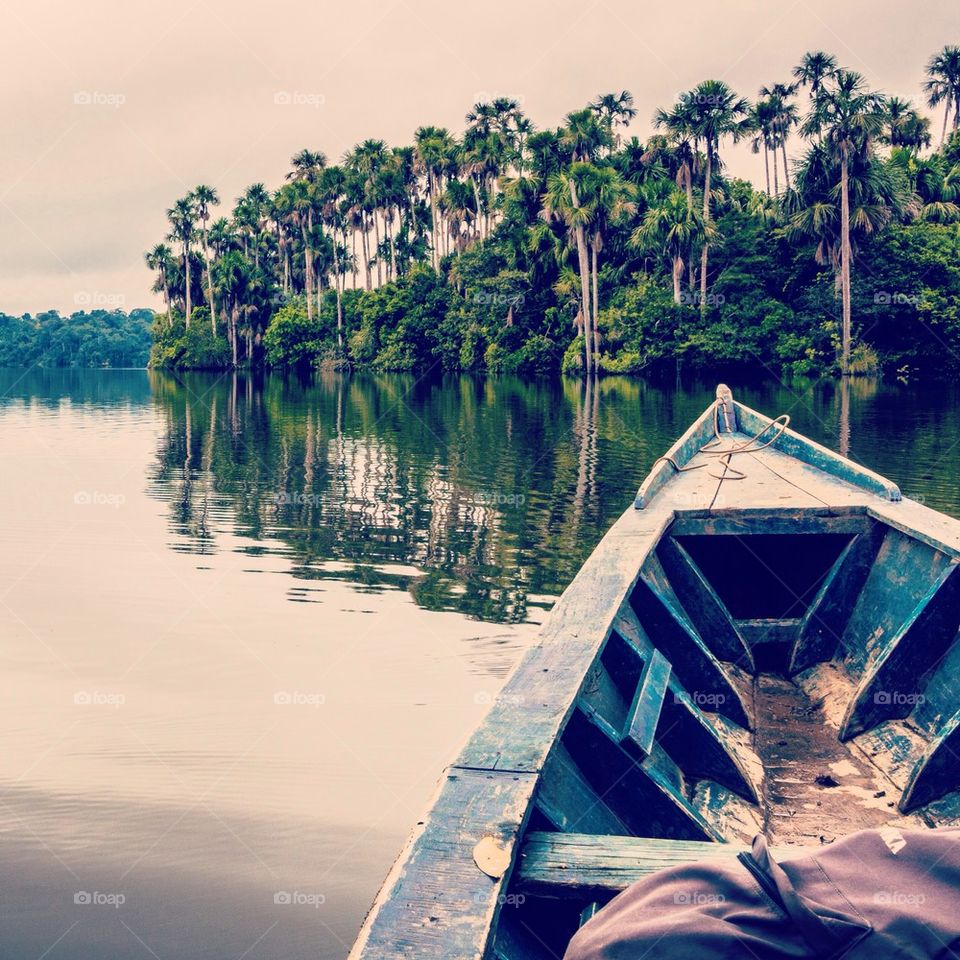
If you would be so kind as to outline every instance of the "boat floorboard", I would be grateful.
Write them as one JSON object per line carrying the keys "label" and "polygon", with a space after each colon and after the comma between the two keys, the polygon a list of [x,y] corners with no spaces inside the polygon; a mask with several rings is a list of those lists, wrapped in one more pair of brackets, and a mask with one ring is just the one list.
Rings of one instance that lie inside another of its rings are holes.
{"label": "boat floorboard", "polygon": [[780,677],[763,674],[754,682],[754,709],[764,720],[758,727],[754,746],[765,770],[764,804],[767,814],[764,833],[776,845],[827,843],[858,830],[905,823],[921,828],[925,825],[920,819],[905,817],[897,810],[898,787],[851,742],[840,742],[836,729],[825,720],[823,701],[813,698],[798,684]]}

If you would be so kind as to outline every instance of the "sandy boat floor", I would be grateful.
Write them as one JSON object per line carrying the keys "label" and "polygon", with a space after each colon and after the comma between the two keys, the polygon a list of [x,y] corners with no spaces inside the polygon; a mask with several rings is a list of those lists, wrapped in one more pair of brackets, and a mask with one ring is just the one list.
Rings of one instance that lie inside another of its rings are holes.
{"label": "sandy boat floor", "polygon": [[773,675],[759,675],[753,681],[753,700],[757,729],[754,747],[765,769],[764,806],[767,812],[764,831],[773,844],[817,845],[860,830],[894,824],[915,827],[925,826],[921,819],[898,812],[896,804],[901,791],[853,744],[839,741],[836,727],[827,722],[822,699],[814,699],[795,682]]}

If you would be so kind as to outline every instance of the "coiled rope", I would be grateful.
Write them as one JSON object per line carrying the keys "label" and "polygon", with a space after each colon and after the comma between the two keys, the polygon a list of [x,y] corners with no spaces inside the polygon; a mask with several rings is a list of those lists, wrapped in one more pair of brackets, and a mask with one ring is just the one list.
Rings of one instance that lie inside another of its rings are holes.
{"label": "coiled rope", "polygon": [[[710,472],[710,476],[721,481],[745,479],[746,473],[732,466],[731,461],[734,456],[743,453],[756,453],[772,445],[788,428],[790,421],[789,414],[783,414],[772,420],[751,438],[722,449],[714,449],[723,442],[723,436],[720,431],[719,422],[720,411],[725,405],[721,398],[714,402],[714,438],[698,450],[693,456],[701,455],[719,458],[723,473]],[[687,472],[710,466],[710,461],[693,465],[679,465],[669,454],[655,460],[654,467],[661,462],[669,462],[677,472]],[[775,428],[775,432],[769,439],[758,445],[759,441],[771,428]]]}

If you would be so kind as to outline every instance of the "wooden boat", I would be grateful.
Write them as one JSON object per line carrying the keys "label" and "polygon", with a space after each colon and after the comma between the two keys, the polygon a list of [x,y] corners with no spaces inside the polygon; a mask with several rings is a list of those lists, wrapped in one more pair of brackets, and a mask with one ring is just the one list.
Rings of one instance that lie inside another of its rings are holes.
{"label": "wooden boat", "polygon": [[713,404],[659,462],[555,606],[542,632],[459,757],[445,772],[436,797],[389,875],[352,952],[352,958],[494,958],[508,960],[560,958],[577,927],[620,889],[653,870],[691,860],[732,857],[760,830],[778,847],[819,844],[866,827],[960,825],[960,523],[907,498],[889,481],[789,430],[786,417],[770,420],[737,402],[722,385]]}

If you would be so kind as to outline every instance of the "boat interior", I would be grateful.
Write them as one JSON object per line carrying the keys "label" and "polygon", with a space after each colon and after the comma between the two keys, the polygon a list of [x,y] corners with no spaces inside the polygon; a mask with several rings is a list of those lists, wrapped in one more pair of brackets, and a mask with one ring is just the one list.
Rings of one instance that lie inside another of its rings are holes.
{"label": "boat interior", "polygon": [[822,844],[867,827],[921,828],[960,823],[960,575],[957,558],[934,542],[883,521],[863,506],[825,510],[679,511],[644,562],[589,670],[543,765],[516,863],[500,901],[492,954],[502,960],[560,957],[576,928],[625,886],[649,872],[692,857],[729,857],[762,830],[777,850]]}

